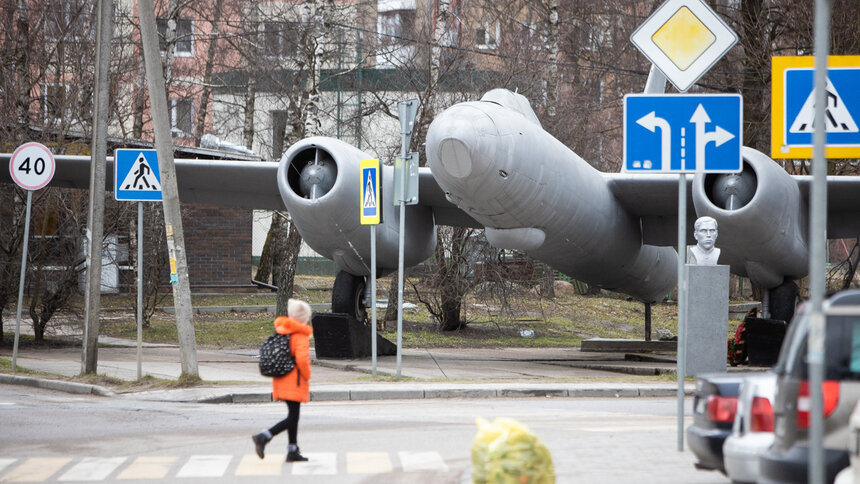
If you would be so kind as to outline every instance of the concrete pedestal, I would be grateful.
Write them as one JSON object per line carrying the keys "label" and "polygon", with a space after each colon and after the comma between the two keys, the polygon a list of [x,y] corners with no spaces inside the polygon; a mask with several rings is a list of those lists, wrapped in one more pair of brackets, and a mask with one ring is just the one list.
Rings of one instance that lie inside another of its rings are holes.
{"label": "concrete pedestal", "polygon": [[[316,313],[313,317],[313,329],[316,358],[335,358],[352,359],[372,357],[372,342],[370,334],[370,328],[360,323],[352,315],[335,313]],[[388,356],[396,354],[396,345],[385,339],[377,333],[377,356]]]}
{"label": "concrete pedestal", "polygon": [[688,281],[686,335],[684,347],[686,351],[685,376],[691,376],[711,372],[725,372],[727,363],[728,313],[729,289],[729,267],[724,265],[706,266],[687,264]]}

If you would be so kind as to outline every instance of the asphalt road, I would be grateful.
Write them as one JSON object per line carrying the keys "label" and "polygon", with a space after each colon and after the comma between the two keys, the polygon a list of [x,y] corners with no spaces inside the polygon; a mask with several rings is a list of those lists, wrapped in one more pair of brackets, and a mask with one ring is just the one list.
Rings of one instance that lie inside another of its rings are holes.
{"label": "asphalt road", "polygon": [[250,435],[286,416],[283,403],[225,405],[143,401],[130,396],[113,398],[73,395],[20,386],[0,385],[0,482],[210,482],[411,483],[469,483],[471,445],[476,432],[475,418],[511,417],[520,420],[545,442],[552,454],[559,483],[728,483],[728,479],[717,473],[695,470],[692,453],[676,451],[676,401],[672,398],[561,398],[447,399],[328,402],[312,402],[302,406],[299,440],[302,451],[312,459],[308,464],[283,464],[287,436],[278,436],[267,448],[267,459],[260,461],[254,454]]}

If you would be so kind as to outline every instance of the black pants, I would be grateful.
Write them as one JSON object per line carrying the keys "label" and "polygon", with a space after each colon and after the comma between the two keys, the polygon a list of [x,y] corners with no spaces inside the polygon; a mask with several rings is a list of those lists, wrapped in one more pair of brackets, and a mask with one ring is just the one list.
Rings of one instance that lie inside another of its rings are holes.
{"label": "black pants", "polygon": [[288,409],[288,416],[268,430],[273,437],[287,429],[290,444],[297,444],[297,433],[300,410],[300,402],[290,401],[285,401]]}

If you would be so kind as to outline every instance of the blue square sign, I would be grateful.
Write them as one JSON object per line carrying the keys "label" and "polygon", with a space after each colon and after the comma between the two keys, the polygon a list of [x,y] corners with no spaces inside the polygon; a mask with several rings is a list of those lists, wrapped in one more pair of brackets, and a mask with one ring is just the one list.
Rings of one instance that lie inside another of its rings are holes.
{"label": "blue square sign", "polygon": [[686,173],[705,172],[726,173],[739,172],[742,168],[742,96],[735,94],[692,95],[680,94],[631,94],[624,97],[624,163],[621,171],[647,173]]}
{"label": "blue square sign", "polygon": [[[826,83],[826,94],[827,105],[825,109],[826,140],[827,146],[860,146],[860,131],[857,118],[860,112],[860,68],[828,68]],[[791,146],[805,146],[809,147],[813,146],[814,92],[814,68],[801,68],[799,69],[786,69],[784,76],[785,94],[785,144]]]}
{"label": "blue square sign", "polygon": [[116,149],[114,159],[115,199],[119,201],[162,201],[162,191],[157,154],[156,150],[148,149]]}

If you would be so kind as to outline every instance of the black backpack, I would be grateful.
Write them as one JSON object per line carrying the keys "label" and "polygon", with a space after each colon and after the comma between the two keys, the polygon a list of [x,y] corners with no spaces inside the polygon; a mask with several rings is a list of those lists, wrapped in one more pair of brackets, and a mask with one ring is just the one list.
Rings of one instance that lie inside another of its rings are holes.
{"label": "black backpack", "polygon": [[285,375],[291,371],[295,366],[295,357],[291,354],[290,345],[290,335],[275,333],[267,338],[262,345],[259,352],[259,368],[260,372],[263,376],[274,377],[280,377]]}

